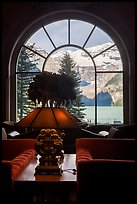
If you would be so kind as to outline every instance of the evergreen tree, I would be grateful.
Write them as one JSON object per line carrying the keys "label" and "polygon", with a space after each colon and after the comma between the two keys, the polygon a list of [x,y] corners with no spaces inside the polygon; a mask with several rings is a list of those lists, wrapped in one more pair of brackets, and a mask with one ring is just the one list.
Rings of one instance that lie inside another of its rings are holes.
{"label": "evergreen tree", "polygon": [[[30,74],[32,73],[30,72],[35,70],[38,59],[35,59],[34,61],[34,54],[30,51],[24,47],[23,47],[20,52],[18,61],[17,70],[18,74],[17,75],[17,110],[17,114],[18,120],[20,120],[30,112],[34,107],[34,105],[31,100],[28,99],[28,90],[29,84],[33,79],[34,74]],[[32,49],[34,45],[32,45],[31,47]],[[28,72],[27,74],[25,73]]]}
{"label": "evergreen tree", "polygon": [[75,99],[76,99],[76,92],[75,88],[77,84],[73,78],[63,73],[64,74],[59,74],[46,71],[44,71],[40,73],[33,77],[33,83],[32,81],[29,85],[28,94],[29,98],[35,105],[40,104],[43,106],[41,107],[57,107],[64,106],[68,104]]}
{"label": "evergreen tree", "polygon": [[74,69],[74,68],[76,64],[72,58],[71,58],[69,53],[65,52],[61,60],[60,61],[60,68],[58,72],[60,73],[58,74],[63,74],[63,73],[73,78],[74,79],[75,79],[77,85],[76,88],[76,99],[72,101],[74,102],[68,104],[66,108],[73,114],[78,118],[81,119],[83,119],[85,115],[83,112],[84,109],[85,111],[84,104],[81,100],[82,96],[82,91],[80,89],[80,77],[78,73],[77,74],[75,70]]}

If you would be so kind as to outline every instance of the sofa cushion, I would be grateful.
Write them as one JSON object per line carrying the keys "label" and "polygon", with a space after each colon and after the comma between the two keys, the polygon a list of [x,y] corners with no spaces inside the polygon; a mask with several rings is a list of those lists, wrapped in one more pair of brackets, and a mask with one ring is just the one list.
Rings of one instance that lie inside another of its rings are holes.
{"label": "sofa cushion", "polygon": [[124,124],[126,125],[116,126],[114,127],[117,128],[120,132],[120,138],[136,138],[136,132],[135,125],[133,124]]}
{"label": "sofa cushion", "polygon": [[5,128],[2,128],[2,140],[6,140],[7,138],[7,134]]}
{"label": "sofa cushion", "polygon": [[107,137],[109,133],[108,131],[100,131],[99,134],[103,137]]}
{"label": "sofa cushion", "polygon": [[109,133],[107,137],[110,138],[115,138],[120,137],[120,130],[114,127],[111,127],[109,131]]}

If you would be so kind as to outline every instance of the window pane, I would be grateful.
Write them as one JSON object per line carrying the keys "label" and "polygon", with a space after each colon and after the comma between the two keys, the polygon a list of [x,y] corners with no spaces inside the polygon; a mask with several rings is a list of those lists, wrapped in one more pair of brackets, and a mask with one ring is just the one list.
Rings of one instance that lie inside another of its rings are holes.
{"label": "window pane", "polygon": [[119,52],[116,46],[113,47],[102,53],[101,52],[112,45],[111,43],[106,43],[108,44],[99,45],[95,47],[93,47],[92,52],[91,51],[92,55],[93,56],[97,54],[95,53],[101,53],[101,54],[94,58],[94,60],[96,64],[97,71],[122,71],[123,69],[123,67],[121,57]]}
{"label": "window pane", "polygon": [[69,48],[63,47],[65,48],[62,48],[54,52],[53,53],[53,54],[49,56],[45,64],[43,72],[44,71],[46,71],[58,73],[58,71],[60,67],[60,59],[62,58],[63,54],[66,50],[67,53]]}
{"label": "window pane", "polygon": [[54,48],[48,37],[43,28],[40,29],[30,37],[28,41],[25,43],[29,44],[27,43],[31,44],[35,44],[37,48],[43,49],[44,50],[48,53],[50,53]]}
{"label": "window pane", "polygon": [[97,124],[122,124],[123,122],[123,107],[121,106],[98,106],[97,109],[98,110],[97,113]]}
{"label": "window pane", "polygon": [[98,123],[111,123],[109,124],[118,123],[123,123],[123,74],[121,73],[98,73],[97,76],[97,106],[98,104],[97,119]]}
{"label": "window pane", "polygon": [[[36,54],[32,51],[31,51],[28,49],[24,47],[23,46],[19,54],[17,64],[17,72],[41,72],[44,60],[44,59],[37,54]],[[28,47],[32,48],[32,49],[36,50],[36,47],[28,45]],[[39,50],[38,52],[40,52]]]}
{"label": "window pane", "polygon": [[29,74],[23,73],[21,74],[17,74],[17,121],[20,120],[25,117],[28,113],[34,109],[35,105],[33,102],[28,99],[28,90],[30,82],[34,81],[33,80],[33,77],[37,74]]}
{"label": "window pane", "polygon": [[70,23],[71,38],[70,36],[71,41],[70,39],[71,44],[75,44],[81,46],[83,46],[87,38],[93,27],[93,25],[86,22],[81,21],[77,20],[71,20]]}
{"label": "window pane", "polygon": [[[69,53],[71,58],[73,59],[76,64],[75,69],[77,69],[77,71],[83,72],[82,69],[86,67],[88,69],[94,70],[94,66],[92,61],[88,54],[84,51],[75,47],[72,47],[68,46],[60,49],[53,53],[48,59],[45,65],[44,70],[46,71],[57,72],[57,71],[60,67],[60,60],[65,52]],[[90,78],[90,74],[91,73],[87,74],[87,77]],[[82,77],[84,77],[83,73],[82,72]],[[81,76],[81,73],[80,74]]]}
{"label": "window pane", "polygon": [[91,66],[83,66],[79,67],[80,74],[81,78],[81,85],[80,90],[82,91],[82,95],[83,95],[82,101],[84,104],[86,109],[83,112],[86,114],[84,119],[85,119],[86,122],[94,124],[95,122],[95,70],[91,60],[90,59]]}
{"label": "window pane", "polygon": [[100,45],[107,43],[113,43],[112,39],[109,37],[109,35],[102,30],[100,28],[96,27],[93,32],[88,41],[86,45],[86,48],[95,46]]}
{"label": "window pane", "polygon": [[94,109],[95,101],[95,71],[93,63],[91,59],[86,52],[80,49],[77,49],[73,47],[69,47],[69,46],[58,50],[49,57],[47,63],[45,64],[45,68],[44,70],[58,73],[58,71],[60,68],[60,60],[62,59],[63,55],[65,52],[69,53],[71,58],[72,58],[75,63],[74,71],[75,71],[80,78],[80,89],[82,96],[82,104],[83,102],[86,109],[83,112],[86,114],[84,120],[90,122],[94,123],[95,119],[95,107]]}
{"label": "window pane", "polygon": [[50,36],[52,40],[56,47],[60,46],[64,44],[67,44],[68,42],[68,21],[66,20],[61,20],[63,21],[58,21],[45,26],[45,28]]}
{"label": "window pane", "polygon": [[93,104],[92,106],[90,105],[88,106],[85,107],[87,108],[83,111],[85,114],[85,116],[84,121],[90,124],[95,124],[95,107]]}

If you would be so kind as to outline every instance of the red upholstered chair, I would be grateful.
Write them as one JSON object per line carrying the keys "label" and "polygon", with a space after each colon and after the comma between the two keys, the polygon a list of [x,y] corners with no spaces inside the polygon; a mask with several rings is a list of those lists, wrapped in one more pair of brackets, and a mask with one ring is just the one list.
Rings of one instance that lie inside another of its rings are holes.
{"label": "red upholstered chair", "polygon": [[[4,194],[4,201],[7,197],[7,199],[11,199],[13,192],[14,181],[22,171],[29,163],[31,159],[35,156],[36,153],[34,149],[34,145],[36,141],[35,139],[9,139],[5,140],[2,140],[2,156],[1,175],[1,192],[3,196]],[[6,198],[5,196],[6,194]]]}
{"label": "red upholstered chair", "polygon": [[123,203],[129,200],[129,203],[134,203],[135,195],[136,177],[135,162],[136,164],[135,151],[135,139],[131,139],[97,138],[80,138],[76,140],[76,156],[77,174],[78,194],[78,198],[80,202],[87,203],[91,203],[93,199],[97,204],[100,201],[104,203]]}

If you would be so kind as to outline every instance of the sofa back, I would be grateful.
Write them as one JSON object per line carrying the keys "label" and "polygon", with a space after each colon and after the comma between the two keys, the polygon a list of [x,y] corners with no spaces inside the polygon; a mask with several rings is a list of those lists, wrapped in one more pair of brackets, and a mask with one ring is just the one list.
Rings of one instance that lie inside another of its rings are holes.
{"label": "sofa back", "polygon": [[11,160],[20,154],[26,149],[34,149],[34,144],[36,143],[36,139],[8,139],[6,140],[2,140],[2,159],[5,160]]}
{"label": "sofa back", "polygon": [[136,152],[135,143],[135,139],[131,139],[111,138],[82,138],[76,140],[76,146],[77,152],[79,148],[88,150],[94,159],[113,159],[124,160],[122,159],[131,160],[135,160],[136,158],[135,150]]}

